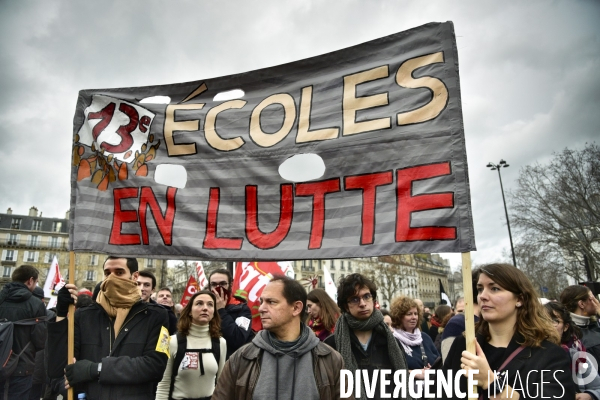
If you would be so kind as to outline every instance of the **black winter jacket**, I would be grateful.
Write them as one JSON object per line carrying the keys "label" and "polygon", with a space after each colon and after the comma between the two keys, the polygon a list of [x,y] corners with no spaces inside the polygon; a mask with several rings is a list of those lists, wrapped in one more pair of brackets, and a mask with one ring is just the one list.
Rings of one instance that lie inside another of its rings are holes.
{"label": "black winter jacket", "polygon": [[[508,377],[507,383],[520,394],[520,399],[539,399],[543,398],[566,399],[575,399],[576,387],[571,375],[571,359],[560,346],[544,340],[540,347],[527,347],[518,354],[505,368],[505,373]],[[466,348],[466,340],[464,336],[458,336],[454,341],[441,370],[445,371],[460,371],[461,355]],[[503,360],[509,357],[512,352],[520,346],[518,342],[523,342],[522,338],[516,333],[504,352]],[[464,394],[467,389],[467,380],[463,375],[460,379],[460,389]],[[486,352],[487,344],[484,337],[477,335],[477,340],[482,346],[482,350]],[[478,388],[484,399],[488,399],[487,391]],[[459,397],[442,397],[442,399],[454,399]],[[492,369],[500,366],[489,365]]]}
{"label": "black winter jacket", "polygon": [[[5,318],[10,321],[16,322],[20,320],[46,316],[46,309],[43,302],[40,299],[35,297],[25,284],[18,282],[9,282],[0,292],[0,319]],[[41,322],[33,326],[14,326],[13,341],[13,352],[19,353],[28,343],[32,342],[25,350],[21,356],[13,376],[27,376],[33,374],[35,365],[35,355],[37,351],[44,349],[46,338],[46,322]]]}
{"label": "black winter jacket", "polygon": [[[88,400],[108,400],[123,399],[142,400],[155,398],[154,389],[156,382],[161,380],[168,360],[168,355],[157,349],[165,349],[168,353],[169,339],[167,329],[169,321],[166,310],[161,306],[138,301],[131,309],[117,337],[115,339],[114,322],[97,302],[90,306],[78,309],[75,313],[75,356],[76,360],[85,359],[97,363],[102,362],[102,369],[98,380],[85,383],[75,388],[77,393],[86,392]],[[48,374],[52,379],[63,376],[67,358],[67,336],[68,322],[66,318],[58,322],[48,322],[49,363]]]}
{"label": "black winter jacket", "polygon": [[[252,317],[250,309],[246,303],[239,303],[241,304],[228,305],[224,308],[218,310],[221,320],[221,332],[223,337],[227,342],[227,352],[226,359],[245,344],[251,342],[254,336],[252,329]],[[246,329],[243,325],[246,324]]]}

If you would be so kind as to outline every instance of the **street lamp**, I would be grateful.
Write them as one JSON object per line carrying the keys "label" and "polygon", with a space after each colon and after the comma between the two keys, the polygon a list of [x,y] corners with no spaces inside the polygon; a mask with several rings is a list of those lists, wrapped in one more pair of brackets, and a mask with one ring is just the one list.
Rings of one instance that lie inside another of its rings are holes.
{"label": "street lamp", "polygon": [[500,183],[503,201],[505,212],[508,230],[510,242],[513,261],[514,266],[517,266],[514,249],[512,238],[510,225],[505,198],[501,176],[500,169],[503,168],[509,167],[506,161],[501,159],[498,164],[493,164],[492,162],[488,163],[486,167],[490,168],[492,171],[497,169]]}

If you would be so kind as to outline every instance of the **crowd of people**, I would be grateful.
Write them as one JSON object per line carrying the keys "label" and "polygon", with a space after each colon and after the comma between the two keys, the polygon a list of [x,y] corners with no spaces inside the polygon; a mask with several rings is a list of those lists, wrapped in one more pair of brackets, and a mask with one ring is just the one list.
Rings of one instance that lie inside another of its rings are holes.
{"label": "crowd of people", "polygon": [[[528,278],[519,269],[507,264],[489,264],[472,271],[474,317],[476,322],[475,352],[467,351],[465,332],[465,299],[458,299],[453,307],[441,303],[431,313],[420,300],[402,296],[391,300],[389,310],[379,309],[377,283],[356,272],[339,280],[336,302],[321,288],[308,292],[298,281],[276,274],[261,292],[258,313],[263,329],[255,333],[252,329],[252,314],[243,297],[232,294],[232,272],[221,268],[210,273],[207,287],[195,293],[182,310],[175,307],[171,290],[166,287],[156,289],[156,279],[150,271],[140,271],[134,258],[108,257],[103,267],[105,276],[92,293],[82,293],[75,285],[67,284],[58,293],[56,308],[47,310],[43,301],[44,294],[37,284],[39,271],[27,264],[14,269],[11,282],[0,291],[0,319],[15,322],[12,343],[15,368],[8,373],[8,362],[0,370],[1,399],[55,399],[72,387],[77,395],[84,392],[87,400],[106,399],[232,399],[339,399],[343,390],[342,369],[372,377],[377,371],[404,372],[415,377],[413,391],[397,390],[407,382],[357,381],[351,389],[351,399],[418,398],[416,386],[423,385],[432,370],[444,373],[465,370],[467,374],[457,379],[460,391],[442,392],[441,398],[461,398],[457,393],[468,391],[468,373],[476,379],[479,398],[527,399],[532,398],[555,398],[585,400],[600,400],[600,378],[597,370],[600,351],[599,301],[585,286],[567,286],[558,302],[542,304]],[[75,360],[67,360],[68,309],[75,303]]]}

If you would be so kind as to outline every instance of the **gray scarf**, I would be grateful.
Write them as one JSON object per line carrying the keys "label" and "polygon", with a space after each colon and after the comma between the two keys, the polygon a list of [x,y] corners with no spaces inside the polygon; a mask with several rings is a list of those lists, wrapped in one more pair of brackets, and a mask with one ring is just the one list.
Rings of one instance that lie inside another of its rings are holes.
{"label": "gray scarf", "polygon": [[287,354],[291,353],[295,350],[301,347],[306,341],[309,337],[309,334],[312,333],[310,329],[305,329],[304,324],[301,324],[300,335],[296,340],[290,342],[286,341],[282,341],[276,338],[274,334],[267,330],[270,343],[274,349]]}
{"label": "gray scarf", "polygon": [[[341,355],[344,361],[345,369],[352,371],[358,370],[358,365],[352,352],[350,334],[351,331],[372,331],[386,336],[389,356],[392,366],[393,371],[404,369],[408,371],[405,357],[391,331],[383,321],[383,314],[376,308],[368,320],[359,320],[355,318],[350,314],[345,312],[341,315],[336,324],[334,333],[337,350]],[[361,392],[361,400],[367,400],[363,384]]]}

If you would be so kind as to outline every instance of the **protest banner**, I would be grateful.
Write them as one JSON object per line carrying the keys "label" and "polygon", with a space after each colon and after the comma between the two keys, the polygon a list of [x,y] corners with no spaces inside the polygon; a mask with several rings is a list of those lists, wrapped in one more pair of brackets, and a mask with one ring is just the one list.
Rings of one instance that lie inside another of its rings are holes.
{"label": "protest banner", "polygon": [[180,304],[184,307],[186,306],[191,298],[196,292],[200,290],[200,289],[196,280],[193,276],[194,275],[190,275],[186,286],[181,299]]}
{"label": "protest banner", "polygon": [[[327,54],[261,70],[179,84],[80,91],[74,119],[70,239],[71,250],[100,252],[122,256],[214,260],[275,260],[343,258],[431,252],[467,252],[475,250],[459,82],[458,61],[452,22],[429,24]],[[284,168],[297,158],[309,160],[296,169],[317,171],[309,180],[296,182],[289,178]],[[237,95],[227,100],[218,100],[226,93]]]}
{"label": "protest banner", "polygon": [[275,274],[282,274],[291,278],[295,277],[293,266],[293,262],[237,262],[235,268],[235,273],[232,288],[233,295],[240,300],[246,301],[251,311],[252,317],[252,330],[257,331],[262,330],[262,325],[258,311],[260,304],[259,299],[263,289],[271,280]]}

